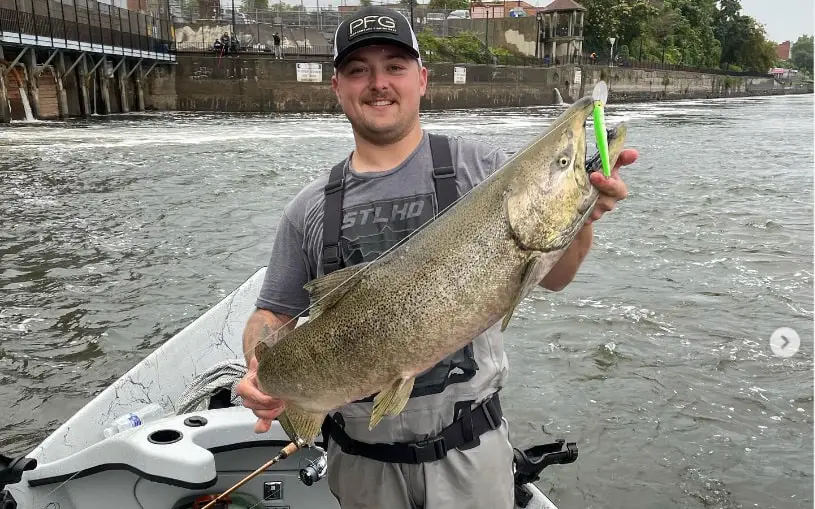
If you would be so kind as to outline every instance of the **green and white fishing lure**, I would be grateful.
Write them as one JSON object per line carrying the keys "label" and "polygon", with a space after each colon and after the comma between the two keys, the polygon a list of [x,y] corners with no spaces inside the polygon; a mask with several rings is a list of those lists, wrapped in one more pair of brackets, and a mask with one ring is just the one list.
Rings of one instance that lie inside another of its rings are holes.
{"label": "green and white fishing lure", "polygon": [[600,81],[593,87],[592,98],[594,101],[593,118],[593,122],[597,145],[602,165],[603,175],[608,179],[611,174],[608,149],[608,138],[605,124],[604,109],[608,96],[608,87],[604,81]]}

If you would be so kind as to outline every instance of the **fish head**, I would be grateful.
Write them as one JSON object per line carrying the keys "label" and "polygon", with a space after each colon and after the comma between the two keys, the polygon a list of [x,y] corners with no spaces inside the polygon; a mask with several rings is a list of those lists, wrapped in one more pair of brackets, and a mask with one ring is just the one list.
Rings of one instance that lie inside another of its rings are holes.
{"label": "fish head", "polygon": [[[524,250],[547,252],[566,249],[590,215],[600,193],[590,181],[586,165],[587,145],[586,124],[592,113],[594,105],[590,97],[585,97],[578,100],[555,120],[546,132],[507,162],[507,166],[514,164],[505,204],[507,217],[515,239]],[[615,164],[625,138],[625,125],[616,128],[614,139],[609,144],[610,164]]]}

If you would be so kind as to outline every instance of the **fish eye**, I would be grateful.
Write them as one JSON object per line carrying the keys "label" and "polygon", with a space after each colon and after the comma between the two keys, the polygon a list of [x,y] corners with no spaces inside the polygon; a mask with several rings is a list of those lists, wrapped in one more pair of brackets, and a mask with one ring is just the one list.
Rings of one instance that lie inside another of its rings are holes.
{"label": "fish eye", "polygon": [[559,163],[561,167],[565,167],[568,165],[569,161],[569,159],[565,156],[561,156],[559,160]]}

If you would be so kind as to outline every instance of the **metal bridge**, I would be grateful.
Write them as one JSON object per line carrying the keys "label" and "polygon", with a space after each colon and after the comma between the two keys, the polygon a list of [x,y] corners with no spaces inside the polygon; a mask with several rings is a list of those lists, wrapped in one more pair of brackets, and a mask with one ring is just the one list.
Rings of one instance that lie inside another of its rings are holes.
{"label": "metal bridge", "polygon": [[174,65],[175,56],[171,51],[173,44],[173,30],[168,5],[161,6],[156,16],[92,0],[0,0],[0,123],[16,120],[65,117],[131,111],[131,106],[140,111],[144,109],[143,81],[158,66]]}

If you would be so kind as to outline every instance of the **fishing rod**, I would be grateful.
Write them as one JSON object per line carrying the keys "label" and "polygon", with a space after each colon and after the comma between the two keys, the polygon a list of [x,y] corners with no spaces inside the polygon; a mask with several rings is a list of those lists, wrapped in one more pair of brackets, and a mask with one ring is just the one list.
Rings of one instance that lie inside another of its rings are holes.
{"label": "fishing rod", "polygon": [[293,454],[300,449],[309,446],[303,441],[299,439],[297,441],[291,442],[287,445],[273,458],[239,481],[224,492],[219,495],[200,509],[208,509],[221,500],[226,497],[245,484],[275,464]]}

